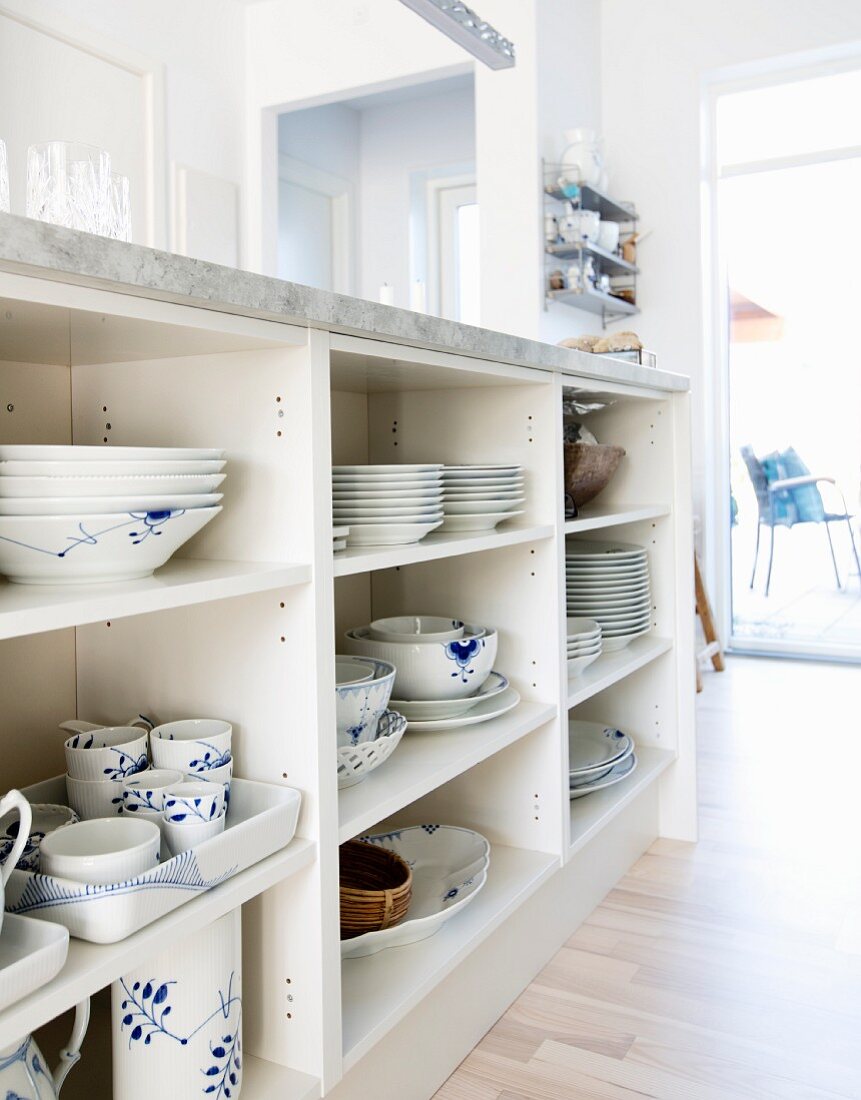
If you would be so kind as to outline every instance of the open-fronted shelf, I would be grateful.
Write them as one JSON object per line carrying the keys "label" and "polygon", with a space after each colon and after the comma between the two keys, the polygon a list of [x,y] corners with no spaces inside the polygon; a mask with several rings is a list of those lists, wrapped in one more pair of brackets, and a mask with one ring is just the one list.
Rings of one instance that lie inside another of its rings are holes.
{"label": "open-fronted shelf", "polygon": [[548,255],[560,258],[567,258],[578,259],[583,255],[595,257],[601,261],[602,268],[607,274],[614,275],[638,274],[638,269],[636,265],[625,260],[619,255],[608,251],[591,242],[585,241],[548,244],[546,248]]}
{"label": "open-fronted shelf", "polygon": [[565,522],[564,531],[566,535],[638,522],[644,520],[665,516],[670,513],[669,506],[658,504],[606,503],[602,501],[594,501],[584,507],[577,517]]}
{"label": "open-fronted shelf", "polygon": [[244,1100],[317,1100],[321,1095],[321,1084],[318,1078],[266,1060],[245,1055],[241,1095]]}
{"label": "open-fronted shelf", "polygon": [[675,753],[668,750],[637,746],[636,751],[638,766],[629,779],[571,801],[570,808],[569,856],[573,855],[588,843],[634,799],[655,781],[675,761]]}
{"label": "open-fronted shelf", "polygon": [[614,315],[619,316],[627,316],[634,315],[640,312],[639,308],[634,304],[624,299],[593,287],[582,290],[572,290],[568,289],[548,290],[547,297],[552,300],[563,302],[584,311],[609,317]]}
{"label": "open-fronted shelf", "polygon": [[522,701],[514,710],[493,720],[473,726],[426,732],[407,732],[397,750],[383,767],[372,773],[360,783],[339,792],[339,841],[343,842],[353,837],[444,783],[530,733],[556,716],[556,706]]}
{"label": "open-fronted shelf", "polygon": [[174,558],[149,578],[105,584],[58,586],[16,584],[0,581],[0,640],[114,619],[280,589],[310,582],[311,566],[302,564],[215,561]]}
{"label": "open-fronted shelf", "polygon": [[672,640],[650,634],[633,640],[624,650],[604,653],[579,676],[568,679],[567,708],[572,708],[623,679],[672,649]]}
{"label": "open-fronted shelf", "polygon": [[108,985],[123,974],[164,951],[166,944],[174,943],[194,933],[245,902],[310,865],[316,857],[317,846],[309,840],[295,838],[289,846],[192,899],[123,940],[113,944],[96,944],[76,939],[71,941],[67,959],[61,972],[48,983],[0,1013],[0,1047],[6,1046]]}
{"label": "open-fronted shelf", "polygon": [[556,857],[546,853],[494,845],[491,851],[487,883],[475,900],[431,937],[423,941],[362,958],[344,961],[342,965],[342,1025],[345,1071],[367,1052],[509,916],[532,895],[560,864]]}

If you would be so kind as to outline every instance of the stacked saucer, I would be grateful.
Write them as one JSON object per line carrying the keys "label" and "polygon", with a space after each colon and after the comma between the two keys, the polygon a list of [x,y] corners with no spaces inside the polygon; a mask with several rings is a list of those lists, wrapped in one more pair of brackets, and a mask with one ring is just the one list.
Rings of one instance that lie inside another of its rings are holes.
{"label": "stacked saucer", "polygon": [[602,637],[600,625],[594,620],[583,618],[567,618],[567,669],[569,678],[581,675],[602,653]]}
{"label": "stacked saucer", "polygon": [[583,616],[597,621],[602,629],[603,651],[620,650],[635,638],[651,630],[651,601],[648,560],[645,548],[628,543],[568,540],[566,547],[566,582],[567,612],[569,616]]}
{"label": "stacked saucer", "polygon": [[443,517],[441,464],[404,465],[348,465],[334,466],[332,472],[333,522],[335,527],[349,526],[346,541],[348,546],[395,546],[418,542],[441,524]]}
{"label": "stacked saucer", "polygon": [[574,799],[615,784],[628,777],[636,769],[637,759],[634,751],[635,745],[633,739],[622,731],[603,723],[569,720],[569,798]]}
{"label": "stacked saucer", "polygon": [[444,488],[444,531],[474,531],[491,530],[504,521],[523,514],[523,510],[517,508],[525,501],[523,469],[520,465],[507,464],[445,466],[443,470]]}

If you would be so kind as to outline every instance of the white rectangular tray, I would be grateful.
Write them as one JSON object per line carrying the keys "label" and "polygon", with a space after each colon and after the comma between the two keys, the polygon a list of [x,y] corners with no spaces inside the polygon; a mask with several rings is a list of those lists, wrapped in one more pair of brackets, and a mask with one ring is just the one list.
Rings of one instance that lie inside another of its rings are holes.
{"label": "white rectangular tray", "polygon": [[68,952],[69,934],[66,928],[25,917],[7,913],[4,918],[0,935],[0,1012],[48,982],[62,969]]}
{"label": "white rectangular tray", "polygon": [[[64,925],[72,936],[97,943],[113,943],[123,939],[200,893],[224,881],[289,844],[295,833],[301,799],[299,790],[233,778],[229,811],[224,832],[128,881],[107,885],[93,885],[15,869],[6,886],[6,907],[7,913],[30,916]],[[66,804],[65,778],[57,777],[24,789],[22,793],[32,802]]]}

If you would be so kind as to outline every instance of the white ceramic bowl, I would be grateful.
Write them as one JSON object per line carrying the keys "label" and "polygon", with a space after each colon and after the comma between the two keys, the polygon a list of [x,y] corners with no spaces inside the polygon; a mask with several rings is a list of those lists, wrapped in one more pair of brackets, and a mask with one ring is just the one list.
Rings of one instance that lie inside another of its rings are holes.
{"label": "white ceramic bowl", "polygon": [[179,511],[66,516],[0,517],[0,572],[15,582],[33,584],[72,584],[127,580],[149,576],[221,511],[220,506]]}
{"label": "white ceramic bowl", "polygon": [[369,626],[369,635],[372,639],[398,643],[418,641],[427,642],[444,642],[464,637],[464,623],[459,620],[437,616],[413,615],[374,620]]}
{"label": "white ceramic bowl", "polygon": [[138,728],[130,727],[106,727],[82,733],[76,733],[65,741],[64,750],[68,775],[75,779],[94,781],[110,780],[121,781],[147,769],[147,733]]}
{"label": "white ceramic bowl", "polygon": [[224,831],[226,818],[224,813],[219,817],[209,822],[198,822],[193,824],[175,823],[168,821],[163,821],[163,833],[168,850],[174,856],[191,849]]}
{"label": "white ceramic bowl", "polygon": [[397,698],[412,701],[463,698],[478,691],[490,675],[496,656],[498,639],[496,631],[488,629],[479,636],[473,627],[466,625],[463,638],[445,642],[386,642],[370,638],[369,627],[356,628],[346,633],[346,648],[351,652],[389,662],[396,668],[394,693]]}
{"label": "white ceramic bowl", "polygon": [[600,627],[597,621],[593,619],[582,617],[570,617],[566,619],[566,633],[569,641],[576,641],[588,639],[600,634]]}
{"label": "white ceramic bowl", "polygon": [[399,743],[407,726],[406,718],[393,710],[387,710],[380,716],[375,739],[361,744],[337,747],[338,788],[342,789],[356,784],[387,760]]}
{"label": "white ceramic bowl", "polygon": [[48,476],[0,478],[0,498],[64,497],[83,498],[98,496],[121,496],[155,494],[194,494],[215,492],[225,478],[225,474],[126,476],[101,476],[96,473],[90,475],[62,477]]}
{"label": "white ceramic bowl", "polygon": [[335,686],[337,741],[339,747],[352,746],[376,739],[379,719],[387,708],[395,679],[395,668],[390,662],[364,656],[361,660],[374,674],[370,680],[355,683]]}
{"label": "white ceramic bowl", "polygon": [[[40,844],[48,834],[80,820],[75,811],[66,806],[55,804],[31,804],[31,824],[26,844],[16,864],[16,868],[37,872],[39,868]],[[0,864],[5,863],[17,839],[20,820],[20,816],[17,810],[12,810],[0,818]]]}
{"label": "white ceramic bowl", "polygon": [[160,829],[153,822],[120,817],[115,820],[82,821],[51,833],[42,843],[40,861],[42,873],[71,880],[95,884],[108,884],[124,882],[149,870],[157,864],[160,841]]}
{"label": "white ceramic bowl", "polygon": [[601,656],[602,649],[599,645],[598,651],[585,655],[573,657],[569,655],[567,662],[567,674],[569,678],[574,678],[582,675],[585,670]]}
{"label": "white ceramic bowl", "polygon": [[68,775],[65,776],[68,801],[70,805],[82,820],[89,820],[98,818],[118,816],[122,811],[122,783],[109,779],[97,781],[80,780]]}
{"label": "white ceramic bowl", "polygon": [[225,809],[225,793],[222,784],[185,780],[174,784],[164,793],[163,814],[164,820],[169,823],[188,827],[200,822],[210,822],[221,816]]}
{"label": "white ceramic bowl", "polygon": [[233,761],[231,761],[221,767],[202,773],[196,775],[192,774],[187,774],[185,778],[220,784],[224,790],[224,801],[225,809],[229,808],[231,791],[231,784],[233,773]]}
{"label": "white ceramic bowl", "polygon": [[223,498],[223,493],[201,493],[197,494],[173,494],[79,498],[72,497],[28,498],[0,498],[0,516],[45,516],[113,514],[124,512],[149,512],[211,507],[219,504]]}
{"label": "white ceramic bowl", "polygon": [[150,748],[153,761],[157,767],[176,769],[188,774],[200,775],[214,769],[222,767],[231,761],[232,725],[226,721],[214,719],[187,719],[162,724],[150,732]]}
{"label": "white ceramic bowl", "polygon": [[336,657],[335,668],[335,674],[336,686],[344,686],[373,679],[374,675],[374,669],[367,664],[358,661],[352,657]]}
{"label": "white ceramic bowl", "polygon": [[184,778],[182,771],[170,769],[150,769],[122,781],[122,809],[124,814],[160,813],[163,808],[164,794],[170,787],[182,782]]}
{"label": "white ceramic bowl", "polygon": [[349,547],[366,546],[407,545],[420,541],[432,531],[441,526],[441,520],[428,523],[389,523],[379,524],[351,523],[348,543]]}

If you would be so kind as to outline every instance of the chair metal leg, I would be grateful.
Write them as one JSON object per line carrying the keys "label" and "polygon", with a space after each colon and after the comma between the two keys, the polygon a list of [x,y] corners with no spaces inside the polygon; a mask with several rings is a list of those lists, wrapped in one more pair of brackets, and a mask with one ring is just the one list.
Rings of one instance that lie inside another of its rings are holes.
{"label": "chair metal leg", "polygon": [[828,520],[825,520],[824,523],[827,535],[833,565],[838,589],[842,589],[842,585],[840,577],[834,549]]}
{"label": "chair metal leg", "polygon": [[769,595],[773,561],[775,533],[775,527],[773,524],[770,529],[770,539],[769,558],[765,593],[766,597]]}
{"label": "chair metal leg", "polygon": [[757,520],[757,529],[755,551],[753,567],[749,588],[753,589],[755,581],[756,572],[758,561],[758,556],[760,544],[761,523]]}
{"label": "chair metal leg", "polygon": [[845,518],[847,525],[854,558],[859,576],[861,578],[861,562],[859,562],[859,556],[850,517],[847,515]]}

